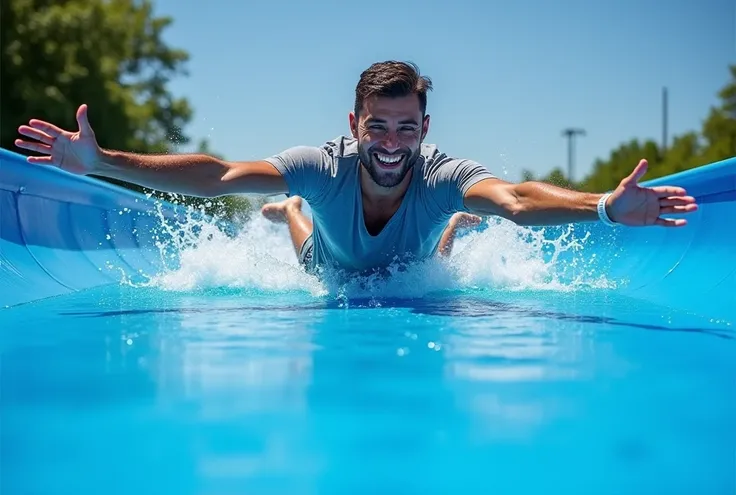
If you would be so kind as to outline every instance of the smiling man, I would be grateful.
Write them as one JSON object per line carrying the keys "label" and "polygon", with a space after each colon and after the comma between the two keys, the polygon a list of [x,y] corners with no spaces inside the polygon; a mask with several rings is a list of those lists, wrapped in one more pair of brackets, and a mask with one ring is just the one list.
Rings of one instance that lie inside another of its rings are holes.
{"label": "smiling man", "polygon": [[[350,137],[341,136],[320,147],[297,146],[267,159],[286,181],[291,198],[275,205],[267,205],[261,210],[267,218],[288,223],[293,242],[301,261],[308,267],[330,265],[359,271],[388,265],[393,261],[410,261],[449,251],[442,238],[450,239],[465,210],[463,200],[469,188],[480,181],[495,178],[487,169],[474,161],[449,157],[440,152],[436,146],[423,143],[429,129],[430,116],[426,114],[427,94],[432,88],[430,80],[420,75],[416,67],[407,63],[388,62],[373,65],[362,74],[356,89],[355,107],[349,116]],[[301,212],[301,198],[307,199],[312,209],[314,225]]]}
{"label": "smiling man", "polygon": [[[36,119],[19,128],[20,134],[35,141],[17,139],[16,146],[43,154],[27,158],[32,163],[56,165],[69,172],[111,177],[163,191],[206,197],[243,193],[290,196],[286,201],[265,206],[262,212],[269,220],[287,222],[300,262],[309,270],[328,265],[352,272],[384,267],[392,263],[419,260],[446,253],[457,226],[487,215],[500,216],[521,225],[544,225],[596,221],[633,226],[684,226],[686,221],[661,218],[663,214],[692,212],[698,207],[680,186],[640,187],[637,182],[646,172],[647,163],[643,159],[610,195],[574,191],[538,182],[510,183],[500,179],[475,160],[446,156],[436,145],[424,143],[431,123],[427,110],[427,94],[432,88],[431,79],[421,75],[414,64],[391,61],[374,64],[362,73],[356,87],[354,108],[349,117],[350,136],[341,136],[320,146],[295,146],[264,160],[229,162],[205,154],[147,155],[100,149],[87,118],[87,108],[83,104],[76,113],[80,131],[73,133]],[[308,201],[312,210],[312,222],[301,211],[302,198]]]}

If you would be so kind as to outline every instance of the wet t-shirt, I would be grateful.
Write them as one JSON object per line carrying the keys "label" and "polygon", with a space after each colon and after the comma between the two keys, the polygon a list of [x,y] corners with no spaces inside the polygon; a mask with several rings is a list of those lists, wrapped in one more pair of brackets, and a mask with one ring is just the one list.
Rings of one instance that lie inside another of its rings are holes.
{"label": "wet t-shirt", "polygon": [[420,156],[414,165],[410,184],[398,210],[377,235],[371,235],[366,228],[363,213],[357,139],[341,136],[320,146],[295,146],[267,159],[282,173],[288,186],[290,196],[299,196],[308,202],[312,210],[313,232],[313,268],[330,266],[349,271],[362,271],[385,267],[395,262],[422,260],[435,254],[447,222],[455,212],[466,211],[463,198],[468,189],[481,180],[496,177],[483,166],[472,160],[448,157],[431,144],[422,144]]}

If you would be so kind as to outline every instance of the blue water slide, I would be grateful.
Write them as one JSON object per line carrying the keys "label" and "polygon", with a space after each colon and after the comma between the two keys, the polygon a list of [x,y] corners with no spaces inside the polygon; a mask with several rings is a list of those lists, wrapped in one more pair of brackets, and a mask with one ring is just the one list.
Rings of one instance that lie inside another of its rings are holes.
{"label": "blue water slide", "polygon": [[[161,208],[145,196],[92,178],[75,176],[54,168],[28,164],[22,155],[0,148],[0,308],[96,287],[154,274],[164,266],[158,243],[166,233],[161,227],[160,210],[169,218],[184,218],[182,209],[167,203]],[[610,278],[626,280],[618,290],[628,296],[662,305],[686,310],[712,318],[736,322],[736,157],[651,181],[646,185],[669,184],[683,186],[700,204],[699,211],[687,215],[688,226],[681,228],[610,228],[598,223],[580,225],[592,235],[585,247],[585,256],[594,257]]]}

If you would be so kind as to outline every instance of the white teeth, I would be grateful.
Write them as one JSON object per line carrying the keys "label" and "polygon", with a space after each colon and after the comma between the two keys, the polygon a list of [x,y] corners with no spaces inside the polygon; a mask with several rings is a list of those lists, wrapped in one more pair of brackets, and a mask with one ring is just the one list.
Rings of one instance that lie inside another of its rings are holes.
{"label": "white teeth", "polygon": [[380,161],[384,162],[385,163],[396,163],[401,160],[402,156],[393,156],[385,155],[380,153],[376,153],[376,154]]}

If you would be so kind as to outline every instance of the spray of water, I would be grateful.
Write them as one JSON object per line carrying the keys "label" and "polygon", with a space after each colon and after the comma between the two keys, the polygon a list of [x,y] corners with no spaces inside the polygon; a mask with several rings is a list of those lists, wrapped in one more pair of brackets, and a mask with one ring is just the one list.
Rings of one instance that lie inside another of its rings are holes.
{"label": "spray of water", "polygon": [[447,258],[436,258],[408,265],[397,265],[372,275],[348,276],[335,272],[325,272],[317,276],[306,273],[299,265],[285,225],[271,223],[256,212],[241,220],[236,232],[226,232],[215,218],[202,218],[201,213],[190,209],[183,220],[166,219],[161,202],[157,202],[156,215],[161,225],[157,245],[164,268],[140,284],[168,291],[193,291],[228,288],[257,294],[272,293],[304,293],[313,297],[358,298],[421,297],[434,292],[478,290],[540,290],[571,291],[583,288],[606,288],[615,285],[601,273],[596,273],[594,259],[589,259],[584,252],[587,235],[577,235],[572,228],[559,229],[560,234],[552,236],[543,229],[524,228],[502,219],[487,219],[481,229],[460,236],[455,242],[452,255]]}

